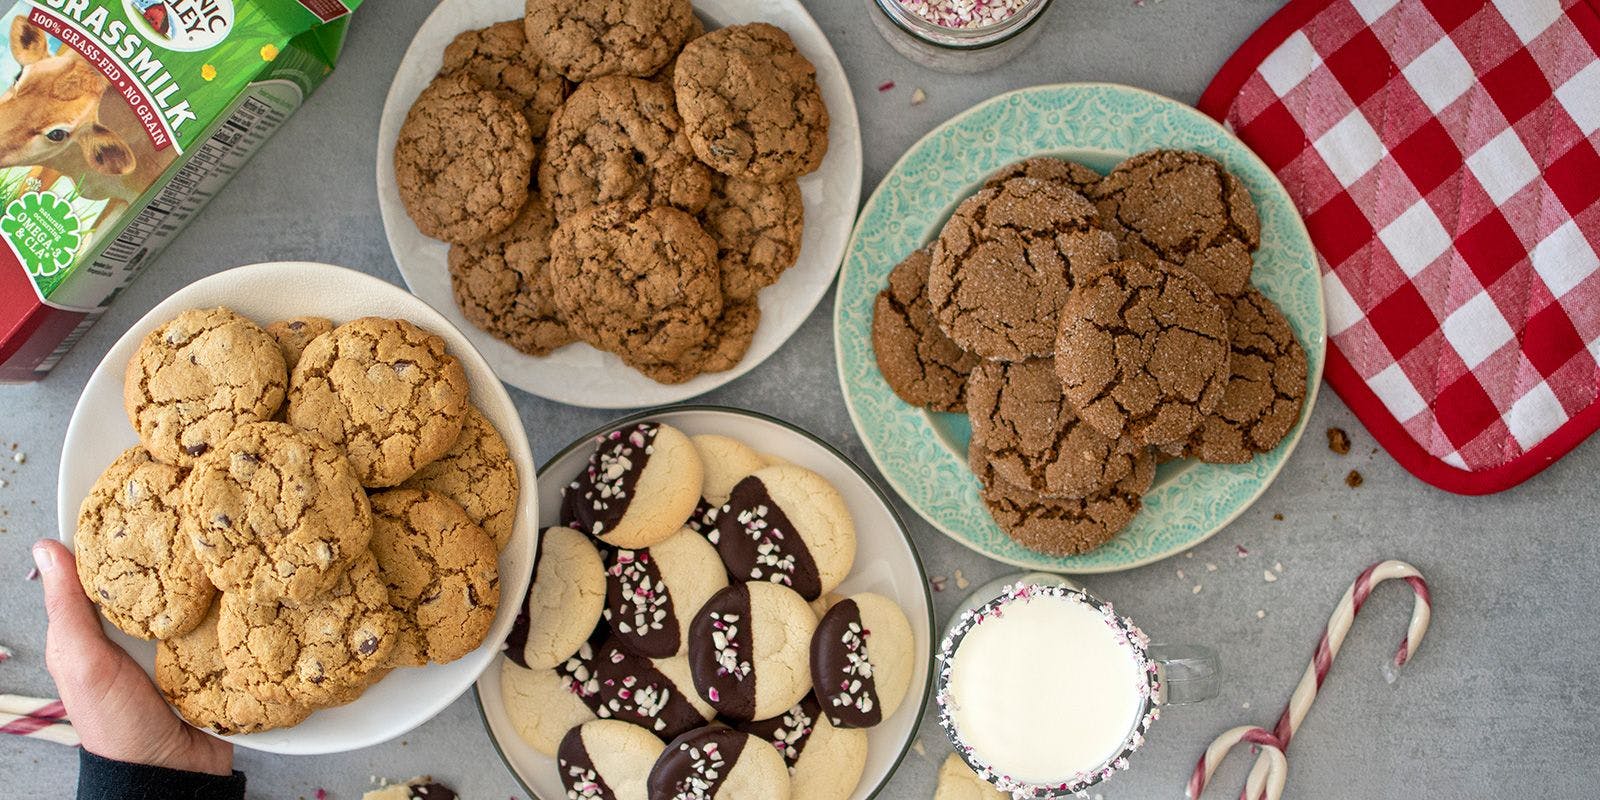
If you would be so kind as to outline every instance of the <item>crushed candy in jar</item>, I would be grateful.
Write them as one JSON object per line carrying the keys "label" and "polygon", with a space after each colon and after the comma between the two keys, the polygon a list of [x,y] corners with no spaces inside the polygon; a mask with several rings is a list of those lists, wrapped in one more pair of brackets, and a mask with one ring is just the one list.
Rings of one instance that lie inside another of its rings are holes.
{"label": "crushed candy in jar", "polygon": [[898,0],[899,4],[907,11],[933,24],[949,29],[967,29],[983,27],[999,23],[1013,16],[1032,0]]}

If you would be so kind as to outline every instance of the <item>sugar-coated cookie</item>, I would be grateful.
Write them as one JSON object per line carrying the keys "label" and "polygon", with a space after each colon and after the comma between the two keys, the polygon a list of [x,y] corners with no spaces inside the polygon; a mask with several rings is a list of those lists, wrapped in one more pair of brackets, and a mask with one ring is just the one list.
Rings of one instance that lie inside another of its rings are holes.
{"label": "sugar-coated cookie", "polygon": [[755,720],[771,718],[794,705],[810,690],[809,645],[818,621],[804,599],[792,590],[771,582],[754,581],[727,587],[711,597],[699,611],[689,629],[688,655],[695,688],[721,715],[734,720]]}
{"label": "sugar-coated cookie", "polygon": [[893,715],[907,694],[916,660],[913,633],[904,612],[892,599],[873,593],[857,593],[833,605],[818,623],[810,648],[811,678],[822,710],[834,726],[844,728],[869,728]]}
{"label": "sugar-coated cookie", "polygon": [[642,727],[615,720],[594,720],[573,728],[562,738],[557,755],[559,775],[568,797],[580,800],[648,800],[647,783],[651,768],[664,749],[663,741]]}
{"label": "sugar-coated cookie", "polygon": [[911,253],[890,272],[886,286],[875,298],[871,331],[873,351],[881,374],[894,392],[904,401],[936,411],[964,412],[967,376],[980,361],[978,356],[964,350],[945,334],[935,318],[927,290],[933,248],[925,247]]}
{"label": "sugar-coated cookie", "polygon": [[506,712],[520,738],[536,750],[549,756],[555,756],[562,737],[574,727],[595,719],[596,715],[574,690],[570,678],[553,668],[526,669],[507,659],[500,662],[500,685]]}
{"label": "sugar-coated cookie", "polygon": [[696,693],[687,659],[683,656],[661,659],[650,659],[634,655],[604,637],[602,628],[591,641],[584,644],[575,655],[558,666],[557,670],[594,714],[601,719],[616,719],[644,727],[665,741],[702,725],[714,716],[715,710]]}
{"label": "sugar-coated cookie", "polygon": [[451,662],[476,649],[486,636],[500,603],[498,548],[483,529],[471,521],[461,507],[440,493],[415,489],[396,489],[371,495],[375,523],[371,546],[401,625],[388,663],[397,667]]}
{"label": "sugar-coated cookie", "polygon": [[980,495],[1000,529],[1022,546],[1046,554],[1062,556],[1087,552],[1107,542],[1131,522],[1142,506],[1142,496],[1151,486],[1155,471],[1155,449],[1140,448],[1133,470],[1125,477],[1084,498],[1047,498],[1023,487],[1013,485],[998,476],[980,448],[969,447],[969,465],[981,484]]}
{"label": "sugar-coated cookie", "polygon": [[1011,795],[997,789],[992,785],[984,781],[955,753],[950,753],[942,764],[938,773],[938,781],[933,800],[1010,800]]}
{"label": "sugar-coated cookie", "polygon": [[1276,447],[1288,434],[1299,419],[1307,391],[1308,359],[1287,319],[1272,301],[1251,286],[1235,297],[1223,300],[1229,308],[1230,376],[1221,401],[1190,436],[1183,449],[1184,455],[1213,463],[1244,463]]}
{"label": "sugar-coated cookie", "polygon": [[606,606],[604,615],[616,643],[636,654],[652,658],[665,658],[681,654],[694,615],[712,595],[728,585],[727,575],[714,547],[693,530],[685,528],[663,541],[643,550],[617,549],[606,554]]}
{"label": "sugar-coated cookie", "polygon": [[343,452],[323,437],[276,421],[242,425],[198,461],[183,485],[182,530],[215,587],[264,603],[311,601],[341,578],[346,565],[366,554],[372,526],[369,501]]}
{"label": "sugar-coated cookie", "polygon": [[109,621],[128,634],[145,639],[165,639],[185,633],[198,625],[210,606],[215,591],[191,545],[180,531],[181,482],[187,473],[181,468],[157,462],[139,445],[124,452],[100,476],[80,506],[74,546],[78,576],[86,594],[95,602]]}
{"label": "sugar-coated cookie", "polygon": [[464,370],[442,338],[405,320],[365,317],[347,323],[314,340],[303,353],[291,377],[287,421],[297,427],[316,432],[342,447],[365,487],[387,487],[401,483],[425,465],[444,455],[457,442],[467,415],[469,390]]}
{"label": "sugar-coated cookie", "polygon": [[728,727],[708,726],[682,735],[668,744],[649,774],[649,800],[787,800],[793,796],[786,764],[776,750],[752,735]]}
{"label": "sugar-coated cookie", "polygon": [[841,494],[821,476],[797,465],[767,466],[742,479],[734,488],[718,520],[714,542],[730,574],[737,580],[767,581],[788,586],[810,601],[837,587],[853,566],[856,544],[854,524]]}
{"label": "sugar-coated cookie", "polygon": [[738,729],[772,745],[784,759],[789,771],[793,797],[808,800],[844,800],[853,793],[864,770],[868,749],[868,736],[863,730],[839,728],[832,725],[823,713],[814,695],[808,694],[799,704],[771,719],[739,724]]}
{"label": "sugar-coated cookie", "polygon": [[477,408],[469,405],[461,433],[453,446],[441,457],[425,466],[400,485],[406,488],[426,489],[441,493],[463,507],[469,517],[492,537],[498,549],[503,549],[510,540],[514,529],[519,495],[517,468],[501,435]]}
{"label": "sugar-coated cookie", "polygon": [[124,408],[143,445],[156,460],[187,467],[219,444],[239,425],[271,419],[283,403],[289,375],[276,340],[255,323],[224,307],[186,310],[145,336],[127,365],[124,377]]}
{"label": "sugar-coated cookie", "polygon": [[246,691],[229,685],[223,680],[226,671],[217,637],[218,612],[214,603],[197,626],[185,633],[160,641],[157,646],[154,674],[156,685],[166,699],[188,723],[224,735],[241,734],[296,725],[312,713],[312,707],[301,703],[267,702]]}
{"label": "sugar-coated cookie", "polygon": [[607,580],[601,555],[586,536],[569,528],[557,526],[542,530],[529,590],[505,644],[505,654],[515,663],[526,668],[556,667],[578,651],[596,627],[605,606]]}
{"label": "sugar-coated cookie", "polygon": [[600,435],[586,468],[566,490],[571,500],[571,513],[578,529],[612,546],[635,549],[648,547],[673,535],[685,524],[699,500],[703,476],[703,465],[691,441],[680,431],[668,425],[645,421]]}

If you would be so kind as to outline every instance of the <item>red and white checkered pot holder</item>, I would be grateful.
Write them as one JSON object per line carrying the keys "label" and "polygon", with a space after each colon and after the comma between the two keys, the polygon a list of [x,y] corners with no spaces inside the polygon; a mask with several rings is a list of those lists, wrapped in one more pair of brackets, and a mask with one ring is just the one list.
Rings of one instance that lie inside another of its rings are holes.
{"label": "red and white checkered pot holder", "polygon": [[1509,488],[1539,472],[1600,428],[1600,78],[1600,0],[1292,0],[1229,59],[1199,102],[1201,110],[1224,121],[1274,169],[1300,209],[1319,253],[1329,326],[1328,380],[1390,453],[1415,476],[1448,491],[1477,495]]}

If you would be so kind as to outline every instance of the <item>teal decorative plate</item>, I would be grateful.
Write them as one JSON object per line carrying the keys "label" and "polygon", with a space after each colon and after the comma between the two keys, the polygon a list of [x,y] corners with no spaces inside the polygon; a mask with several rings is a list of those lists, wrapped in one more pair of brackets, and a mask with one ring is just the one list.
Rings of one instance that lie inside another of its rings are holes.
{"label": "teal decorative plate", "polygon": [[[880,183],[860,214],[839,278],[834,321],[837,363],[843,392],[856,429],[888,483],[925,519],[955,540],[995,560],[1027,568],[1069,573],[1109,572],[1140,566],[1188,549],[1210,537],[1243,512],[1270,484],[1299,440],[1315,399],[1324,366],[1326,329],[1318,263],[1306,230],[1288,195],[1264,163],[1220,124],[1185,104],[1139,89],[1111,84],[1061,84],[1021,89],[979,104],[938,127],[911,148]],[[877,368],[870,335],[874,301],[892,268],[911,252],[933,239],[957,204],[976,191],[987,175],[1013,162],[1036,155],[1062,156],[1105,172],[1127,156],[1155,148],[1194,150],[1218,159],[1247,185],[1260,213],[1263,234],[1253,273],[1253,283],[1280,306],[1309,355],[1308,394],[1299,424],[1278,448],[1243,465],[1213,465],[1181,460],[1162,466],[1137,518],[1113,540],[1091,553],[1068,557],[1048,556],[1020,547],[997,527],[979,496],[979,483],[965,466],[970,427],[964,415],[929,412],[898,399]]]}

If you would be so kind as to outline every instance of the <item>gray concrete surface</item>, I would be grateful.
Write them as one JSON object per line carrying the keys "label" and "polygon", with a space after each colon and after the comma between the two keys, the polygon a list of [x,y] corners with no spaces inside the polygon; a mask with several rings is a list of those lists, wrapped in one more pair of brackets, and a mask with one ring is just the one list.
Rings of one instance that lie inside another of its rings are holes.
{"label": "gray concrete surface", "polygon": [[[1597,565],[1600,449],[1593,441],[1517,490],[1486,498],[1453,497],[1418,482],[1380,452],[1338,398],[1325,391],[1313,412],[1310,433],[1269,492],[1233,525],[1186,557],[1086,582],[1163,639],[1207,643],[1223,651],[1228,677],[1221,698],[1206,705],[1172,710],[1158,725],[1132,770],[1090,794],[1111,798],[1180,798],[1191,764],[1214,734],[1239,723],[1271,723],[1297,679],[1334,602],[1359,569],[1382,557],[1408,558],[1431,580],[1438,611],[1421,653],[1392,686],[1379,671],[1404,629],[1411,599],[1400,587],[1381,588],[1360,620],[1290,754],[1289,798],[1591,798],[1600,779],[1592,675],[1600,641],[1600,569]],[[192,280],[222,268],[265,260],[314,259],[349,265],[400,283],[385,244],[374,197],[373,152],[381,101],[410,35],[431,5],[413,0],[373,1],[357,16],[346,57],[331,80],[42,384],[0,388],[0,448],[16,443],[27,462],[0,464],[0,640],[18,654],[0,667],[0,692],[53,693],[42,664],[43,622],[38,586],[25,580],[30,542],[55,533],[53,501],[61,438],[81,385],[116,336],[159,300]],[[1191,102],[1231,50],[1280,5],[1267,0],[1057,0],[1038,44],[1014,64],[988,75],[953,77],[924,72],[895,55],[866,23],[864,0],[806,0],[846,65],[861,109],[869,191],[909,144],[940,121],[997,92],[1042,82],[1102,79],[1142,86]],[[473,798],[526,797],[493,752],[469,695],[399,742],[343,755],[298,759],[239,752],[254,798],[310,797],[321,786],[338,800],[358,798],[373,776],[396,778],[429,771]],[[847,416],[834,376],[830,297],[771,361],[702,400],[759,409],[809,428],[872,470]],[[70,795],[76,756],[54,745],[0,736],[0,784],[13,797]],[[1006,571],[946,539],[901,506],[929,569],[950,583],[936,598],[942,618],[958,600],[956,572],[975,584]],[[540,460],[610,415],[556,405],[512,390]],[[924,720],[919,743],[882,796],[927,799],[946,748],[934,723]],[[1209,798],[1238,792],[1248,760],[1241,754],[1226,764]],[[1351,430],[1356,448],[1342,459],[1323,446],[1321,431],[1332,424]],[[1353,467],[1367,476],[1360,490],[1347,489],[1342,478]],[[1280,580],[1267,584],[1261,574],[1276,561],[1284,566]],[[915,86],[928,92],[924,105],[908,105]],[[890,79],[899,88],[880,94],[875,87]]]}

